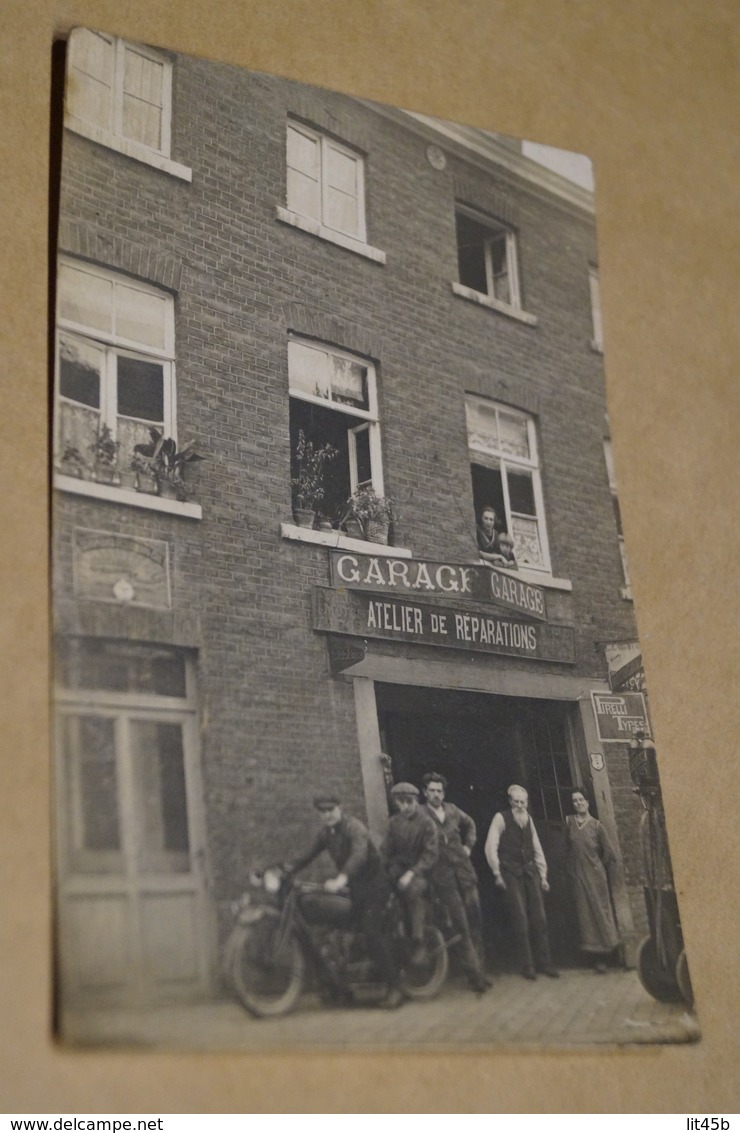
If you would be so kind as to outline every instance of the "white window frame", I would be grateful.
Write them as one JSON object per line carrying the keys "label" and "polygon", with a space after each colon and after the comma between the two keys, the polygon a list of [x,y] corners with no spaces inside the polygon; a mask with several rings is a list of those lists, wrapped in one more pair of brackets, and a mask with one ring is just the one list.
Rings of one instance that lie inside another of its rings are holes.
{"label": "white window frame", "polygon": [[[173,63],[161,53],[149,47],[83,28],[72,30],[69,41],[65,126],[101,144],[187,181],[192,181],[192,169],[171,160],[172,89]],[[126,136],[123,127],[123,87],[127,52],[131,52],[163,66],[161,117],[161,137],[159,146],[151,146],[137,138]],[[113,61],[108,84],[107,125],[90,121],[76,112],[80,109],[74,94],[74,71],[87,73],[82,65],[84,58],[84,44],[86,36],[98,36],[113,48]]]}
{"label": "white window frame", "polygon": [[[519,517],[529,520],[535,518],[543,562],[541,566],[526,564],[525,570],[542,574],[551,574],[551,563],[540,468],[535,420],[530,414],[479,396],[467,394],[465,403],[484,405],[490,410],[518,418],[526,423],[529,458],[519,457],[504,453],[475,448],[468,437],[470,461],[489,468],[491,459],[496,460],[501,474],[507,531],[512,532],[512,520]],[[508,483],[508,469],[525,471],[531,474],[536,513],[534,517],[512,511]]]}
{"label": "white window frame", "polygon": [[[618,491],[611,440],[607,436],[603,442],[605,460],[610,491],[613,502],[619,505]],[[620,592],[622,598],[631,599],[631,584],[624,535],[615,521],[617,532],[624,584]]]}
{"label": "white window frame", "polygon": [[[62,337],[68,337],[103,349],[105,358],[101,378],[99,415],[100,423],[108,426],[115,441],[118,430],[117,393],[117,360],[120,356],[153,360],[163,365],[163,434],[177,440],[176,419],[176,392],[174,350],[174,297],[164,290],[131,278],[120,273],[68,257],[60,257],[60,266],[64,265],[115,285],[125,283],[126,287],[165,301],[164,346],[160,349],[105,331],[57,315],[56,360],[56,398],[59,403],[82,404],[62,396],[59,387],[60,366],[59,361],[60,344]],[[60,413],[55,413],[55,449],[59,446]],[[139,421],[146,425],[151,424],[147,419],[126,417],[130,420]],[[58,308],[62,300],[58,294]]]}
{"label": "white window frame", "polygon": [[[355,492],[359,485],[356,437],[359,432],[368,431],[369,441],[372,486],[378,495],[384,495],[384,482],[378,406],[376,374],[374,364],[367,359],[322,342],[306,339],[301,336],[290,334],[288,342],[289,397],[316,405],[356,418],[363,418],[364,422],[348,427],[349,466],[351,491]],[[290,346],[292,342],[329,356],[343,358],[355,363],[360,363],[367,371],[368,410],[356,408],[337,401],[320,397],[294,387],[290,383]]]}
{"label": "white window frame", "polygon": [[[318,145],[319,161],[319,215],[307,218],[317,221],[322,227],[363,243],[366,242],[365,193],[364,174],[364,158],[360,154],[329,136],[292,119],[288,121],[286,139],[286,155],[288,146],[287,139],[291,130],[302,135]],[[357,174],[357,231],[348,231],[336,228],[329,224],[326,218],[328,190],[329,151],[334,151],[354,161]],[[287,208],[296,212],[294,205],[286,196]]]}
{"label": "white window frame", "polygon": [[[278,205],[276,213],[279,220],[380,264],[386,264],[386,252],[367,244],[365,179],[365,159],[362,154],[326,135],[290,117],[286,131],[286,207]],[[325,204],[328,182],[328,165],[326,155],[329,148],[354,160],[357,171],[357,211],[358,223],[356,232],[347,232],[330,226],[325,220]],[[296,202],[290,200],[288,195],[287,174],[290,168],[299,168],[290,164],[288,154],[290,130],[309,139],[318,145],[319,177],[319,215],[310,215],[299,211],[295,208]]]}
{"label": "white window frame", "polygon": [[588,274],[593,336],[591,342],[592,348],[603,353],[603,332],[599,272],[595,265],[589,265]]}
{"label": "white window frame", "polygon": [[[520,275],[518,259],[518,242],[516,232],[508,225],[468,207],[456,204],[455,209],[455,218],[459,215],[467,217],[489,231],[490,236],[482,241],[486,274],[486,291],[482,292],[463,283],[457,278],[452,284],[453,293],[516,318],[531,325],[536,325],[537,321],[536,317],[525,311],[522,306]],[[495,296],[495,282],[492,245],[503,238],[505,242],[505,249],[510,301],[506,302]]]}
{"label": "white window frame", "polygon": [[[176,394],[174,297],[163,289],[134,279],[123,274],[70,257],[62,256],[59,263],[84,271],[102,281],[118,283],[165,301],[164,346],[160,349],[57,315],[55,358],[55,407],[53,437],[55,454],[59,457],[62,444],[60,405],[85,405],[62,396],[60,390],[60,345],[62,336],[103,351],[99,406],[88,408],[98,414],[99,423],[109,426],[113,440],[117,440],[118,428],[117,397],[117,360],[121,355],[161,363],[163,372],[163,431],[177,443],[177,401]],[[202,519],[202,507],[197,503],[150,495],[117,485],[66,475],[58,469],[54,476],[54,486],[66,492],[133,506],[146,510],[166,512],[197,520]],[[149,428],[156,423],[126,415],[125,420],[138,421]],[[57,304],[61,306],[62,292],[58,287]]]}

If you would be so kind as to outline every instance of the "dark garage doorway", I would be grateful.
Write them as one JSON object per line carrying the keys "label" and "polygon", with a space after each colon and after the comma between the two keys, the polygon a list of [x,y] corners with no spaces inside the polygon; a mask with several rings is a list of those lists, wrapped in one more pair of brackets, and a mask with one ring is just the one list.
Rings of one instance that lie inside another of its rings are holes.
{"label": "dark garage doorway", "polygon": [[507,787],[516,781],[529,791],[530,806],[548,864],[550,891],[545,898],[553,957],[560,966],[580,965],[575,916],[564,870],[565,817],[570,811],[570,792],[578,783],[575,739],[578,720],[576,705],[566,702],[377,683],[376,692],[382,749],[390,756],[394,781],[407,780],[421,787],[421,779],[428,770],[440,771],[449,781],[447,797],[474,818],[479,836],[471,859],[478,874],[487,957],[493,967],[518,967],[517,957],[511,956],[504,904],[484,856],[484,844],[493,814],[507,806]]}

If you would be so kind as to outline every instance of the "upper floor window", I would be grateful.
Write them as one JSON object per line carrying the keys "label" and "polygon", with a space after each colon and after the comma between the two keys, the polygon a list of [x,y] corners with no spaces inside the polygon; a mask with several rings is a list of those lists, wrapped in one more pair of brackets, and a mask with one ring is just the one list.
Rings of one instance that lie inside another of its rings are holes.
{"label": "upper floor window", "polygon": [[101,436],[109,436],[118,469],[128,468],[135,444],[151,442],[151,427],[175,437],[174,340],[174,302],[172,296],[154,287],[100,267],[73,260],[61,260],[57,281],[57,410],[55,418],[55,446],[59,458],[74,450],[87,464],[94,464],[96,448]]}
{"label": "upper floor window", "polygon": [[602,316],[601,310],[600,289],[598,268],[591,266],[589,268],[589,283],[591,306],[593,336],[592,341],[592,346],[599,351],[603,351]]}
{"label": "upper floor window", "polygon": [[605,459],[619,543],[619,547],[625,586],[622,593],[623,597],[627,598],[631,597],[630,586],[630,581],[621,516],[621,512],[616,481],[612,446],[610,439],[604,439],[604,446]]}
{"label": "upper floor window", "polygon": [[484,509],[493,509],[496,515],[498,533],[505,531],[512,537],[515,558],[520,568],[550,571],[550,562],[534,419],[528,414],[479,397],[469,396],[466,400],[466,415],[475,513],[479,523]]}
{"label": "upper floor window", "polygon": [[151,49],[80,27],[70,36],[67,105],[68,113],[92,126],[97,126],[109,133],[139,144],[168,157],[170,150],[170,111],[172,76],[172,65]]}
{"label": "upper floor window", "polygon": [[[160,159],[170,158],[172,64],[157,52],[145,46],[128,43],[116,37],[85,29],[75,29],[70,36],[66,101],[67,123],[102,142],[124,150],[134,156],[158,155]],[[185,169],[173,164],[172,172]]]}
{"label": "upper floor window", "polygon": [[323,498],[317,506],[321,515],[336,526],[350,495],[362,486],[373,487],[379,496],[384,494],[375,367],[367,360],[318,342],[292,338],[288,342],[290,405],[291,478],[297,477],[300,433],[316,450],[329,444],[337,453],[325,469]]}
{"label": "upper floor window", "polygon": [[287,129],[287,207],[299,215],[315,221],[323,227],[362,242],[366,241],[363,158],[357,153],[331,138],[296,122],[289,122]]}
{"label": "upper floor window", "polygon": [[520,307],[520,297],[516,250],[516,237],[511,229],[494,221],[485,221],[467,210],[458,209],[456,216],[459,280],[460,284],[509,306]]}
{"label": "upper floor window", "polygon": [[452,282],[452,289],[456,294],[530,325],[536,325],[537,317],[523,309],[518,259],[517,236],[512,227],[461,205],[456,208],[456,231],[458,262],[458,280]]}

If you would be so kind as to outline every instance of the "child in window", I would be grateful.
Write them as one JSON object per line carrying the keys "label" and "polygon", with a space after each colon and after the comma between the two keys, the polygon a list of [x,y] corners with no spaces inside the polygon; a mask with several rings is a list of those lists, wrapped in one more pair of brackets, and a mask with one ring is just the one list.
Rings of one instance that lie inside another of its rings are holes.
{"label": "child in window", "polygon": [[500,566],[514,570],[518,568],[514,550],[514,543],[511,535],[506,532],[501,532],[498,537],[498,553],[493,557],[491,561]]}

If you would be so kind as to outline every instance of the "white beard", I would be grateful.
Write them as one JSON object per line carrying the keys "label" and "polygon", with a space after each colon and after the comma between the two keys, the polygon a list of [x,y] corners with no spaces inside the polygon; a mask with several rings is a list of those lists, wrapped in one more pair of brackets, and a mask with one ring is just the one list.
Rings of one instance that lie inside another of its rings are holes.
{"label": "white beard", "polygon": [[520,828],[524,828],[528,825],[529,819],[528,811],[519,811],[512,809],[512,814],[515,822]]}

